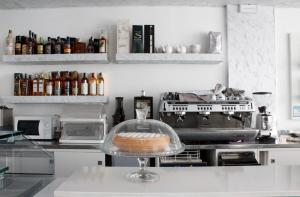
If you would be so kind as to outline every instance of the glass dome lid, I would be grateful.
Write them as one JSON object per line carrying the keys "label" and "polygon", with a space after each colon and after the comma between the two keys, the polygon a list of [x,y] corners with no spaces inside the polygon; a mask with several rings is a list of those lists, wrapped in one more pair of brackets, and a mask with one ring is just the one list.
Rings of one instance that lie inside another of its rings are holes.
{"label": "glass dome lid", "polygon": [[133,120],[128,120],[121,123],[112,128],[105,140],[102,148],[105,153],[113,155],[125,156],[144,157],[150,157],[165,156],[177,154],[184,150],[184,145],[180,142],[179,138],[174,130],[168,125],[160,121],[151,119],[131,119]]}

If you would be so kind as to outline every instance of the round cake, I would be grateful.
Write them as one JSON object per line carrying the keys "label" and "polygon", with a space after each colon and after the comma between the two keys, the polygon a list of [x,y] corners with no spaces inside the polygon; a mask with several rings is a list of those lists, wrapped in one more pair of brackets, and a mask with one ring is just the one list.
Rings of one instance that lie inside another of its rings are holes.
{"label": "round cake", "polygon": [[113,138],[113,143],[118,147],[120,151],[136,153],[152,153],[165,151],[166,147],[170,144],[170,138],[167,134],[149,133],[128,132],[124,133],[126,132],[123,133],[115,134]]}

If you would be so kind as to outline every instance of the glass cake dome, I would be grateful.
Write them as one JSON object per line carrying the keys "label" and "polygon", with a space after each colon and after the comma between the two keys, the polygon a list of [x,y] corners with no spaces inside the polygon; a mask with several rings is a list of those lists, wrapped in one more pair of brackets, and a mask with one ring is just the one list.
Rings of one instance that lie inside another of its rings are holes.
{"label": "glass cake dome", "polygon": [[174,155],[179,153],[183,151],[184,147],[175,131],[168,125],[160,121],[151,119],[146,119],[147,113],[147,109],[140,109],[136,110],[138,119],[134,119],[125,121],[113,127],[109,133],[106,137],[103,145],[101,149],[107,154],[119,156],[137,157],[140,165],[140,170],[127,176],[131,181],[138,182],[143,182],[154,181],[158,180],[159,176],[152,172],[147,171],[146,168],[149,157],[156,157]]}

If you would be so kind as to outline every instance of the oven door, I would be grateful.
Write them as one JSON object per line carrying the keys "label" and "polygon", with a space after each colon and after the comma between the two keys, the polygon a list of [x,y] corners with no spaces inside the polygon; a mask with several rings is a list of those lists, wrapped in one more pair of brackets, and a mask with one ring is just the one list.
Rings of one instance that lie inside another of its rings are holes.
{"label": "oven door", "polygon": [[15,121],[15,130],[20,131],[22,131],[25,136],[30,138],[31,139],[44,139],[44,134],[42,126],[42,120],[37,120],[39,119],[33,120],[21,120],[21,119]]}

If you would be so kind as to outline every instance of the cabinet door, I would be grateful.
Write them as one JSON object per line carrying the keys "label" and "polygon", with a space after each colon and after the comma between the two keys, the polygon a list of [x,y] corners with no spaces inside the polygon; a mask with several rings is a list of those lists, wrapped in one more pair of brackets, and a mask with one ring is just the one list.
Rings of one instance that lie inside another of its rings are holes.
{"label": "cabinet door", "polygon": [[57,151],[54,153],[55,159],[55,176],[58,177],[67,177],[71,175],[74,171],[79,170],[83,167],[86,166],[94,166],[98,165],[105,166],[105,154],[100,152],[88,152],[81,151],[83,152],[75,151]]}
{"label": "cabinet door", "polygon": [[300,165],[300,149],[282,149],[278,150],[270,150],[268,151],[268,155],[267,164],[272,165]]}

